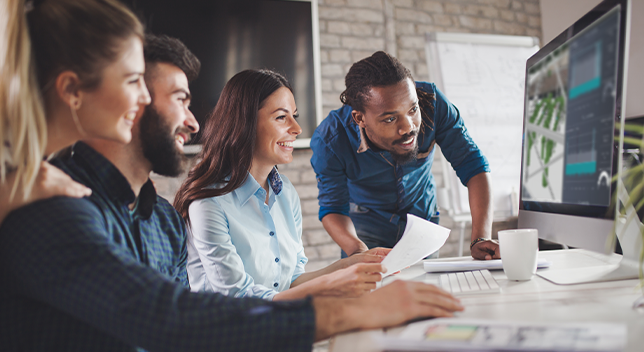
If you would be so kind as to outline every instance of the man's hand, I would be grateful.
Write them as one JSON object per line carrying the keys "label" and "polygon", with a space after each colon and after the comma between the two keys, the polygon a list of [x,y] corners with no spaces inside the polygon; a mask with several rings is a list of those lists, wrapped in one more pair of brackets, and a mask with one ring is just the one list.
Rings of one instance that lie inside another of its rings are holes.
{"label": "man's hand", "polygon": [[367,251],[355,254],[341,260],[342,269],[358,263],[380,263],[386,256],[391,250],[390,248],[377,247]]}
{"label": "man's hand", "polygon": [[314,298],[313,302],[316,313],[316,340],[321,340],[345,331],[382,328],[396,326],[417,318],[442,317],[451,317],[455,311],[463,311],[460,301],[441,289],[435,286],[418,282],[396,280],[392,283],[356,299],[343,299],[319,297]]}
{"label": "man's hand", "polygon": [[499,246],[497,242],[493,240],[485,240],[477,243],[471,248],[471,254],[474,259],[484,260],[499,259],[501,258],[500,253]]}

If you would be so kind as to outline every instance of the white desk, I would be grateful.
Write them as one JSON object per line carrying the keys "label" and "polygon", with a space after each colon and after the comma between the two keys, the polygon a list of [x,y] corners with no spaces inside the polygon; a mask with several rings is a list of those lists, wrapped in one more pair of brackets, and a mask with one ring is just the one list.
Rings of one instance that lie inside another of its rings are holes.
{"label": "white desk", "polygon": [[[536,276],[532,280],[521,282],[507,280],[502,270],[491,272],[501,287],[502,292],[498,294],[476,295],[459,297],[466,310],[456,315],[465,318],[483,318],[495,320],[510,320],[548,322],[611,322],[626,323],[628,327],[628,339],[626,352],[641,352],[644,348],[644,315],[632,309],[633,302],[642,295],[638,280],[629,280],[564,286],[556,285]],[[379,330],[349,333],[337,336],[330,343],[330,352],[357,351],[380,351],[372,344],[371,333],[399,334],[403,329],[399,327],[383,331]],[[395,276],[386,278],[383,285],[397,279],[411,280],[437,284],[439,275],[425,273],[421,262]],[[569,260],[577,250],[571,251],[541,251],[539,257],[549,259],[553,264],[550,269],[578,267],[580,263]],[[619,260],[618,255],[610,260]]]}

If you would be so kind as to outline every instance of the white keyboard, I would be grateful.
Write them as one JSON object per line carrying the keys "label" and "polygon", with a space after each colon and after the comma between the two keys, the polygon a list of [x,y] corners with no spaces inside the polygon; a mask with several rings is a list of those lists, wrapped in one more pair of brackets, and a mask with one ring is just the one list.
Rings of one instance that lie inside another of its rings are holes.
{"label": "white keyboard", "polygon": [[439,276],[439,287],[456,296],[462,295],[475,294],[500,293],[500,287],[488,269],[481,270],[469,271],[444,274]]}

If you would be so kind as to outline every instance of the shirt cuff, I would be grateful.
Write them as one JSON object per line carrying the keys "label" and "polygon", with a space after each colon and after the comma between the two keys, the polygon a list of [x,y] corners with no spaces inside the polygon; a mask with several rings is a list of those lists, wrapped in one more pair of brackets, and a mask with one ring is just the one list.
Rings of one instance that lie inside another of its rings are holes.
{"label": "shirt cuff", "polygon": [[320,206],[319,213],[319,219],[320,221],[324,218],[323,217],[331,213],[335,213],[347,216],[349,216],[349,208],[350,210],[349,204],[347,204],[343,206],[330,206],[328,207],[324,206]]}

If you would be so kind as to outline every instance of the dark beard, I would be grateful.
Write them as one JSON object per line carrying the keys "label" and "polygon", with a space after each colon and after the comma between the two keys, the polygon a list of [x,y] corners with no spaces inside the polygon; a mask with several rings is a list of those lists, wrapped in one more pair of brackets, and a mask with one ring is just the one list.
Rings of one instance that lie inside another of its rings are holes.
{"label": "dark beard", "polygon": [[416,147],[411,151],[405,154],[399,154],[392,152],[390,152],[394,161],[399,165],[403,165],[416,160],[418,155],[418,145],[416,145]]}
{"label": "dark beard", "polygon": [[[171,177],[177,177],[183,172],[188,159],[186,155],[176,147],[175,137],[176,131],[171,132],[171,126],[165,123],[163,118],[152,106],[148,106],[141,118],[139,124],[140,138],[144,156],[152,163],[152,171],[160,175]],[[190,132],[185,133],[189,136]]]}

